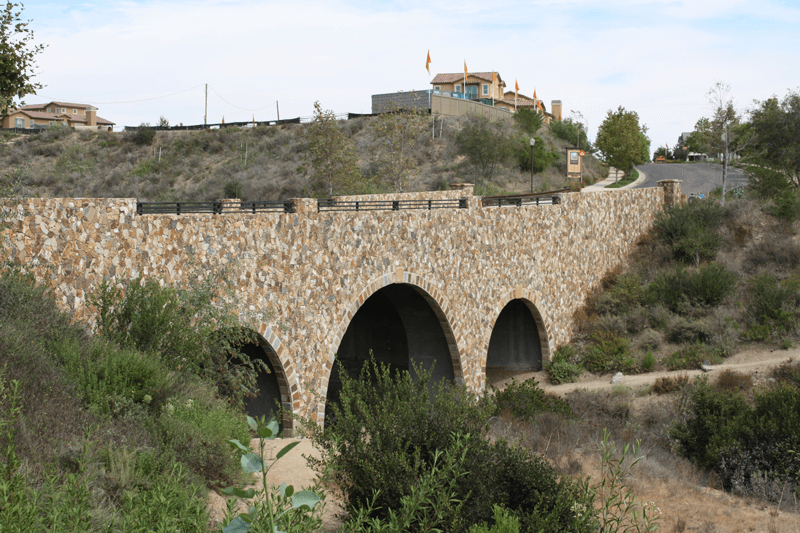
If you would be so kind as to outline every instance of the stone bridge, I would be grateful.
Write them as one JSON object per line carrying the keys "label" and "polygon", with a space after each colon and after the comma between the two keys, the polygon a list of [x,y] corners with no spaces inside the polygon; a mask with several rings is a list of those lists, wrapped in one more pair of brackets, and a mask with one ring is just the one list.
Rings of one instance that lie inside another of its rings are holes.
{"label": "stone bridge", "polygon": [[[541,369],[558,346],[569,341],[575,325],[573,316],[605,275],[624,260],[671,194],[661,188],[559,195],[559,204],[512,207],[485,207],[466,185],[450,191],[339,198],[345,200],[459,199],[461,208],[404,210],[320,212],[316,200],[297,199],[295,213],[138,215],[136,199],[27,199],[2,240],[0,255],[10,255],[18,263],[28,265],[40,280],[53,288],[60,305],[82,320],[93,320],[85,298],[103,279],[157,276],[167,283],[228,268],[238,287],[240,310],[258,334],[260,345],[245,348],[251,355],[264,358],[274,373],[262,377],[262,395],[249,406],[256,413],[279,398],[284,407],[302,417],[323,420],[326,400],[338,397],[338,367],[353,374],[371,350],[377,359],[408,369],[410,358],[433,369],[434,376],[450,378],[477,392],[485,387],[487,372]],[[283,422],[287,435],[293,432],[293,422],[286,417]]]}

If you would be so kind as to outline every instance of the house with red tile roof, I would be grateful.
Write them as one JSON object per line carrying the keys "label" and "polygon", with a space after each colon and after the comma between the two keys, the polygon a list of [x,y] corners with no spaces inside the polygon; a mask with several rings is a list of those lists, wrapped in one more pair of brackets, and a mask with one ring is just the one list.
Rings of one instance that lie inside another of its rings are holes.
{"label": "house with red tile roof", "polygon": [[506,86],[499,73],[495,72],[468,72],[466,80],[463,72],[461,73],[453,73],[437,74],[431,82],[434,91],[466,93],[468,99],[483,99],[502,98],[503,90]]}
{"label": "house with red tile roof", "polygon": [[90,105],[54,101],[44,104],[26,105],[11,111],[0,120],[0,128],[19,128],[28,129],[41,128],[54,125],[60,125],[72,127],[76,129],[107,130],[111,131],[115,123],[97,116],[97,108]]}

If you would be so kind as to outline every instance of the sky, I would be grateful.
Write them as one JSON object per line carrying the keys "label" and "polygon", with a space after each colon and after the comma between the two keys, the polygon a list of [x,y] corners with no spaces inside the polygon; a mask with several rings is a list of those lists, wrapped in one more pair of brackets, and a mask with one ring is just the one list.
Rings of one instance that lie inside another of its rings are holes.
{"label": "sky", "polygon": [[[48,46],[38,57],[35,80],[46,86],[24,100],[28,104],[61,101],[96,105],[99,115],[116,123],[116,129],[166,118],[172,124],[203,124],[206,87],[208,83],[208,123],[262,120],[280,118],[311,117],[315,101],[337,113],[371,113],[371,95],[428,88],[435,73],[472,71],[497,71],[512,91],[516,79],[523,94],[537,93],[549,110],[551,100],[562,100],[564,117],[572,116],[587,124],[591,140],[609,111],[620,107],[637,112],[654,148],[668,144],[672,147],[682,131],[691,131],[699,118],[712,115],[707,93],[718,81],[730,85],[730,97],[742,114],[753,108],[754,101],[800,89],[800,0],[602,0],[475,1],[471,0],[295,0],[276,2],[258,0],[62,1],[27,0],[23,12],[38,42]],[[428,51],[432,59],[430,76],[424,68]]]}

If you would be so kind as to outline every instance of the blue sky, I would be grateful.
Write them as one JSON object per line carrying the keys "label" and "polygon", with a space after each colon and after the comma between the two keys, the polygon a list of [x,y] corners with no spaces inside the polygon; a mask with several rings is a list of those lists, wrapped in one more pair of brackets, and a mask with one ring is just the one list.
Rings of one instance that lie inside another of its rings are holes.
{"label": "blue sky", "polygon": [[[523,94],[536,94],[547,103],[561,99],[566,116],[579,111],[588,122],[591,138],[608,111],[621,106],[639,113],[654,147],[675,141],[682,131],[690,131],[698,119],[711,113],[706,93],[718,80],[729,84],[735,105],[744,113],[758,100],[800,88],[800,1],[693,0],[659,1],[630,0],[502,1],[405,0],[376,2],[350,0],[271,2],[244,0],[86,1],[57,2],[29,1],[24,10],[38,41],[49,45],[39,59],[37,80],[47,86],[25,103],[54,100],[95,104],[101,116],[122,126],[156,122],[162,114],[173,124],[203,123],[204,84],[209,83],[208,122],[275,119],[278,100],[281,118],[312,115],[314,100],[338,113],[370,111],[372,94],[427,88],[434,73],[462,71],[465,59],[471,71],[498,71],[511,89],[517,79]],[[431,77],[423,67],[428,49],[431,55]]]}

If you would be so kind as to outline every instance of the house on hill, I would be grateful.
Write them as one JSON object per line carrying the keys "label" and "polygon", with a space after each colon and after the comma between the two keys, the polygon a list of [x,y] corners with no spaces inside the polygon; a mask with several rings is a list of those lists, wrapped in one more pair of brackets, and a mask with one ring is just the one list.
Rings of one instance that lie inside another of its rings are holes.
{"label": "house on hill", "polygon": [[9,128],[32,129],[56,125],[68,126],[77,129],[106,130],[111,131],[114,125],[111,121],[97,116],[97,108],[90,105],[54,101],[44,104],[27,105],[11,111],[2,117],[1,128]]}
{"label": "house on hill", "polygon": [[502,98],[503,91],[506,86],[499,73],[495,72],[468,72],[465,84],[465,77],[463,73],[451,73],[437,74],[431,82],[434,91],[440,91],[460,93],[465,93],[466,99],[474,100],[483,99]]}

